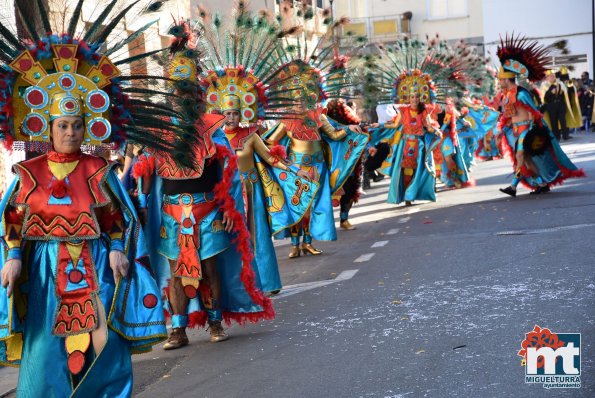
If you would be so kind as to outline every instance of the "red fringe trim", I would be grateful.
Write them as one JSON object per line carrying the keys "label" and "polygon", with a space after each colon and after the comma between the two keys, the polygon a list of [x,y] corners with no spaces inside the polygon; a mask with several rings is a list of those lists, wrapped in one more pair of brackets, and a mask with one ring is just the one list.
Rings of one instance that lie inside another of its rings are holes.
{"label": "red fringe trim", "polygon": [[[560,164],[558,160],[553,151],[553,147],[550,150],[557,165],[561,172],[561,174],[554,180],[547,185],[552,186],[562,185],[566,179],[573,178],[582,178],[587,176],[583,169],[572,170],[567,168]],[[530,170],[523,166],[520,173],[524,176],[534,176],[535,174]],[[529,189],[534,189],[535,187],[530,185],[523,179],[521,179],[521,184],[525,187]]]}
{"label": "red fringe trim", "polygon": [[256,313],[224,313],[224,319],[228,323],[233,319],[240,324],[244,324],[247,320],[254,323],[264,319],[274,319],[275,313],[271,300],[263,295],[262,291],[256,289],[255,280],[255,274],[252,266],[253,254],[251,246],[251,237],[245,222],[244,216],[236,209],[236,203],[229,193],[232,186],[233,177],[237,169],[237,156],[233,154],[227,147],[220,145],[216,145],[217,151],[215,155],[215,159],[222,160],[226,159],[228,163],[224,170],[222,180],[215,186],[214,190],[215,198],[220,206],[221,212],[226,212],[232,218],[234,225],[233,231],[236,235],[232,243],[236,244],[242,260],[242,267],[240,278],[247,292],[254,303],[262,307],[263,311]]}
{"label": "red fringe trim", "polygon": [[[237,169],[237,157],[226,146],[216,145],[217,150],[215,155],[210,159],[227,160],[228,163],[224,170],[222,179],[214,188],[215,198],[219,204],[222,212],[227,212],[234,222],[233,232],[237,234],[232,243],[236,244],[242,260],[242,267],[240,278],[247,292],[254,303],[262,307],[264,311],[249,313],[222,311],[223,320],[229,326],[233,320],[242,326],[248,322],[256,323],[264,319],[269,320],[275,318],[275,312],[271,300],[256,288],[254,271],[252,267],[253,253],[250,243],[251,239],[243,215],[236,210],[234,198],[229,195],[234,175]],[[206,311],[189,313],[189,328],[204,327],[208,320]],[[171,317],[168,311],[164,310],[166,320]],[[164,291],[167,298],[169,289],[165,286]]]}
{"label": "red fringe trim", "polygon": [[513,164],[514,166],[515,160],[514,155],[514,151],[507,139],[506,135],[504,133],[501,135],[500,146],[500,151],[503,157],[507,157]]}
{"label": "red fringe trim", "polygon": [[476,182],[474,178],[473,177],[469,177],[469,180],[466,182],[462,183],[462,188],[472,187],[476,186]]}

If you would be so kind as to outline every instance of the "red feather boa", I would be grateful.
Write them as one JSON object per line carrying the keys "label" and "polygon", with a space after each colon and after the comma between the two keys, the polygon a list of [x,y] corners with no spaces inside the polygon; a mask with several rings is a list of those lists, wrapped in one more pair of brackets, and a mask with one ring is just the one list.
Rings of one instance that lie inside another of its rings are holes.
{"label": "red feather boa", "polygon": [[[232,219],[234,224],[233,232],[235,236],[232,242],[237,246],[237,250],[241,254],[242,268],[240,275],[240,279],[253,302],[263,308],[261,312],[245,313],[222,311],[223,319],[228,326],[233,320],[242,325],[248,322],[255,323],[264,319],[269,320],[275,318],[275,312],[271,300],[258,290],[255,283],[255,274],[252,267],[253,253],[251,245],[251,237],[246,225],[244,217],[236,208],[236,202],[229,193],[232,186],[234,174],[237,170],[237,157],[226,146],[216,145],[216,153],[209,161],[216,159],[222,161],[227,159],[228,163],[224,170],[221,181],[215,186],[213,192],[222,212],[227,212]],[[188,313],[188,327],[192,328],[201,326],[202,328],[209,321],[206,311]],[[201,283],[199,289],[203,295],[208,291],[208,287]],[[167,298],[169,295],[169,288],[165,286],[164,291]],[[166,319],[170,317],[169,311],[165,310]]]}
{"label": "red feather boa", "polygon": [[[246,225],[244,215],[237,210],[234,198],[229,194],[237,167],[237,157],[226,146],[216,145],[217,150],[214,159],[228,162],[224,170],[222,179],[215,187],[213,192],[222,212],[227,212],[234,224],[233,232],[235,236],[232,242],[236,245],[242,261],[242,267],[240,279],[253,302],[264,309],[260,312],[250,313],[223,312],[224,321],[228,324],[233,320],[240,324],[244,324],[248,321],[254,323],[264,319],[274,319],[275,313],[271,300],[258,290],[255,283],[255,274],[252,266],[253,256],[250,233]],[[189,326],[205,325],[207,319],[205,312],[189,314]]]}
{"label": "red feather boa", "polygon": [[155,164],[154,159],[150,156],[144,155],[139,156],[133,167],[132,171],[132,175],[135,179],[142,178],[148,178],[154,175],[155,171]]}

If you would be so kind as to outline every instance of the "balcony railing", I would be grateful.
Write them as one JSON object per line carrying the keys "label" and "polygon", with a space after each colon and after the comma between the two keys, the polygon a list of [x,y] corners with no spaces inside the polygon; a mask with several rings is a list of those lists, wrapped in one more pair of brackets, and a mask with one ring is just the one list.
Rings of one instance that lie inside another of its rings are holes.
{"label": "balcony railing", "polygon": [[411,36],[411,20],[406,18],[407,14],[397,14],[380,17],[354,18],[343,29],[343,34],[351,32],[357,35],[365,35],[372,41],[389,41],[398,39],[407,36]]}

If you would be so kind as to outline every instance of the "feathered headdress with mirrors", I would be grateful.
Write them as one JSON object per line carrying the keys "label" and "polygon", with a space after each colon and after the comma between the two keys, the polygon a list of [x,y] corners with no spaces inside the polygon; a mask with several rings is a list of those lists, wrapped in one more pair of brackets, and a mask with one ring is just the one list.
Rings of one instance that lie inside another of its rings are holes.
{"label": "feathered headdress with mirrors", "polygon": [[216,147],[212,137],[216,130],[223,125],[225,119],[223,115],[206,113],[207,109],[205,99],[205,93],[199,81],[203,56],[196,46],[198,36],[190,21],[180,20],[172,25],[168,32],[172,37],[168,53],[163,62],[165,69],[169,90],[182,98],[178,105],[179,111],[183,113],[185,120],[194,122],[195,132],[194,137],[186,141],[192,154],[193,170],[188,172],[201,175],[204,168],[205,161],[215,155]]}
{"label": "feathered headdress with mirrors", "polygon": [[545,66],[548,60],[549,48],[542,46],[536,41],[532,41],[513,33],[509,37],[508,33],[501,41],[497,49],[497,55],[500,61],[501,65],[497,78],[512,78],[519,77],[527,80],[531,82],[536,82],[542,80],[545,76],[546,70]]}
{"label": "feathered headdress with mirrors", "polygon": [[[121,145],[127,141],[170,152],[183,164],[191,164],[184,141],[193,139],[194,126],[183,122],[174,125],[168,116],[184,116],[173,104],[180,102],[182,97],[166,89],[160,82],[172,80],[146,67],[138,68],[138,64],[165,50],[161,49],[130,55],[127,48],[157,21],[153,20],[130,34],[115,31],[125,16],[130,17],[131,12],[136,12],[141,20],[160,10],[165,1],[140,1],[126,2],[115,0],[107,2],[104,9],[92,24],[79,23],[85,0],[78,0],[69,21],[59,28],[54,27],[42,0],[31,2],[15,1],[17,14],[21,16],[23,34],[19,36],[12,27],[0,22],[0,138],[7,147],[15,149],[46,151],[51,148],[49,128],[52,118],[62,115],[76,115],[83,118],[86,126],[83,149],[89,151]],[[171,133],[166,140],[163,131]]]}
{"label": "feathered headdress with mirrors", "polygon": [[[348,89],[354,85],[349,62],[354,54],[362,48],[367,42],[366,36],[357,35],[348,29],[349,20],[345,17],[336,20],[332,18],[330,9],[325,9],[318,15],[308,1],[298,2],[294,8],[291,1],[283,1],[280,5],[277,17],[283,36],[278,48],[276,54],[286,66],[286,75],[293,75],[298,77],[301,85],[307,93],[307,104],[310,109],[317,103],[334,98],[349,97]],[[314,40],[309,39],[308,29],[318,23],[319,19],[327,31]],[[294,79],[287,82],[294,84],[299,83]]]}
{"label": "feathered headdress with mirrors", "polygon": [[375,85],[375,98],[381,103],[390,103],[395,102],[407,104],[411,95],[417,95],[422,103],[428,104],[437,102],[444,104],[447,97],[461,97],[468,87],[479,83],[478,67],[484,64],[484,61],[463,43],[451,46],[437,39],[432,39],[425,42],[404,38],[391,47],[378,46],[380,56],[368,55],[364,56],[364,65],[367,71],[366,82],[367,86]]}
{"label": "feathered headdress with mirrors", "polygon": [[242,123],[251,123],[268,119],[275,120],[286,118],[298,118],[303,112],[302,98],[303,94],[300,88],[289,90],[283,88],[286,78],[280,77],[283,65],[277,53],[279,40],[283,35],[279,27],[266,12],[254,13],[248,9],[245,1],[237,1],[232,12],[233,22],[229,28],[224,28],[221,16],[217,14],[212,14],[204,8],[199,8],[199,20],[197,24],[197,48],[203,55],[205,69],[201,76],[201,84],[205,92],[206,112],[222,112],[230,109],[239,110]]}
{"label": "feathered headdress with mirrors", "polygon": [[[284,121],[290,130],[294,132],[301,131],[300,136],[306,137],[308,130],[313,137],[320,124],[320,116],[323,112],[322,103],[329,99],[351,97],[351,89],[355,84],[349,64],[353,54],[361,49],[367,42],[367,37],[356,35],[346,28],[349,22],[347,18],[333,19],[329,8],[325,9],[319,16],[309,2],[299,2],[294,7],[291,1],[282,1],[277,18],[282,34],[274,54],[284,66],[280,74],[281,88],[285,90],[304,93],[303,99],[307,112],[303,119],[298,121]],[[327,31],[314,41],[309,40],[308,28],[316,24],[320,19]]]}

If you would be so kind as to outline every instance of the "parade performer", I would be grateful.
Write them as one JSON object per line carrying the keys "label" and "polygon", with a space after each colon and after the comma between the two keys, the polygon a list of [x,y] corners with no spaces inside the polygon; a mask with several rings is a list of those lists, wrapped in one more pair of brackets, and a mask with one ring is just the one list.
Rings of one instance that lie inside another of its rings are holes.
{"label": "parade performer", "polygon": [[[152,55],[146,52],[130,58],[109,58],[140,33],[134,32],[116,42],[105,41],[131,7],[108,19],[110,7],[81,32],[77,28],[83,1],[79,1],[65,33],[57,34],[41,1],[36,4],[38,19],[25,21],[23,38],[17,38],[6,25],[0,25],[0,58],[2,62],[0,94],[0,138],[6,146],[18,150],[42,152],[41,156],[15,164],[13,168],[16,176],[0,205],[0,263],[2,278],[0,293],[0,364],[20,367],[16,392],[18,397],[88,397],[93,396],[130,397],[133,388],[131,354],[146,352],[167,336],[159,291],[154,279],[137,213],[114,171],[114,164],[89,153],[125,145],[125,141],[177,154],[176,158],[188,160],[187,155],[177,149],[186,146],[185,136],[194,126],[171,124],[158,116],[174,112],[170,106],[147,101],[137,96],[141,92],[127,82],[134,81],[149,85],[153,80],[150,76],[130,74],[130,63]],[[180,99],[156,88],[151,91],[155,98],[173,103]],[[165,141],[150,125],[168,133],[172,140]],[[157,5],[141,10],[142,15],[159,9]],[[24,2],[16,2],[16,7],[22,14]]]}
{"label": "parade performer", "polygon": [[[188,23],[182,22],[173,26],[168,32],[174,36],[168,68],[168,78],[175,83],[170,88],[187,99],[181,118],[195,123],[198,138],[192,147],[194,167],[178,167],[171,153],[163,151],[148,151],[134,166],[134,175],[140,181],[139,200],[148,218],[147,231],[158,282],[166,297],[166,312],[171,315],[172,331],[163,349],[169,350],[183,347],[189,343],[185,328],[203,326],[208,322],[211,342],[219,342],[228,339],[221,321],[242,323],[274,318],[272,302],[259,290],[259,280],[252,267],[253,254],[245,219],[241,185],[237,168],[237,160],[221,128],[225,120],[222,115],[204,114],[205,106],[204,93],[198,82],[199,67],[197,63],[198,51],[193,47],[197,39]],[[177,84],[180,79],[191,84]],[[174,122],[182,122],[176,118]]]}
{"label": "parade performer", "polygon": [[456,109],[452,99],[447,99],[444,114],[443,126],[441,130],[444,134],[439,144],[434,151],[434,156],[437,171],[440,170],[439,176],[441,180],[447,187],[461,188],[474,185],[475,184],[469,173],[463,157],[463,152],[461,148],[458,132],[457,123],[461,116],[460,112]]}
{"label": "parade performer", "polygon": [[381,171],[392,178],[388,196],[388,202],[398,204],[404,202],[409,206],[416,200],[424,200],[435,201],[435,166],[432,151],[439,145],[442,133],[436,120],[439,109],[437,102],[445,103],[446,92],[451,92],[461,95],[470,81],[466,72],[476,60],[462,45],[450,49],[434,40],[429,43],[422,43],[416,40],[404,40],[385,50],[378,62],[368,60],[367,65],[371,72],[369,79],[390,95],[390,100],[399,103],[398,112],[392,122],[377,126],[383,131],[371,133],[379,139],[390,135],[392,150]]}
{"label": "parade performer", "polygon": [[456,125],[463,158],[468,171],[471,172],[471,168],[475,165],[475,153],[479,146],[479,140],[475,131],[477,129],[477,125],[473,119],[469,115],[469,108],[464,106],[460,109],[461,117],[457,119],[457,123]]}
{"label": "parade performer", "polygon": [[[345,230],[352,230],[357,229],[349,221],[349,213],[353,205],[358,202],[359,198],[363,171],[363,165],[365,161],[366,151],[364,151],[357,163],[352,173],[347,179],[341,188],[342,194],[337,200],[340,207],[340,227]],[[343,125],[359,125],[361,120],[353,109],[346,104],[344,100],[339,99],[335,99],[328,102],[326,108],[326,115],[333,120]],[[368,146],[368,151],[371,149]]]}
{"label": "parade performer", "polygon": [[[325,100],[342,96],[342,90],[352,85],[348,77],[347,63],[349,59],[349,54],[339,54],[335,31],[345,24],[347,20],[332,21],[329,10],[325,10],[324,22],[328,27],[327,33],[312,47],[307,46],[306,32],[298,26],[305,26],[315,15],[311,6],[299,5],[298,13],[285,2],[281,8],[281,23],[291,22],[290,26],[281,30],[291,33],[296,44],[285,47],[279,47],[276,51],[286,63],[281,74],[276,77],[280,89],[294,93],[305,102],[307,113],[302,119],[284,119],[286,131],[278,130],[262,136],[271,144],[278,143],[287,147],[288,157],[292,163],[310,174],[320,186],[309,212],[298,225],[283,231],[277,237],[291,237],[292,247],[288,257],[293,258],[299,257],[301,253],[317,255],[323,253],[312,245],[312,239],[331,241],[336,239],[331,196],[340,189],[348,177],[352,174],[357,162],[365,148],[368,138],[357,125],[344,126],[327,117],[321,104]],[[353,52],[365,42],[365,38],[357,37],[346,38],[348,41],[340,43]],[[301,15],[302,21],[296,24],[294,17]],[[300,249],[300,240],[303,235],[303,242]]]}
{"label": "parade performer", "polygon": [[[226,117],[225,134],[238,158],[238,167],[241,175],[246,205],[247,224],[251,234],[255,257],[254,261],[258,272],[262,290],[267,293],[277,293],[282,286],[276,257],[271,236],[300,222],[310,206],[318,188],[318,183],[309,181],[310,175],[296,166],[287,164],[285,160],[285,149],[279,146],[269,149],[260,137],[255,123],[274,121],[282,117],[301,117],[301,103],[299,99],[274,85],[275,78],[283,66],[278,57],[271,56],[277,47],[281,35],[271,35],[269,30],[275,28],[263,14],[255,16],[244,6],[239,3],[234,12],[234,23],[226,33],[221,32],[208,11],[201,8],[202,23],[198,28],[204,32],[204,40],[199,41],[199,52],[206,54],[204,67],[208,68],[202,75],[202,86],[206,92],[207,112],[220,112]],[[272,131],[285,128],[284,123],[275,123]],[[231,41],[225,42],[216,39],[228,36]]]}
{"label": "parade performer", "polygon": [[496,128],[499,115],[498,111],[494,110],[494,104],[498,104],[498,99],[489,102],[489,104],[478,99],[473,99],[463,98],[462,103],[466,109],[464,118],[469,124],[467,131],[474,133],[476,138],[477,145],[474,152],[474,156],[484,161],[488,161],[500,156],[499,149],[496,139],[496,135],[494,132]]}
{"label": "parade performer", "polygon": [[567,157],[539,111],[535,101],[529,90],[517,84],[517,77],[533,81],[540,81],[545,75],[544,65],[548,50],[524,38],[507,35],[498,48],[497,54],[502,65],[498,75],[502,96],[503,113],[499,122],[499,131],[510,125],[514,134],[514,141],[510,143],[510,137],[503,135],[501,141],[504,148],[503,152],[509,154],[513,164],[514,176],[510,186],[499,190],[511,196],[516,196],[519,181],[532,190],[533,195],[549,192],[551,185],[559,184],[568,178],[585,176],[583,170],[576,167]]}

